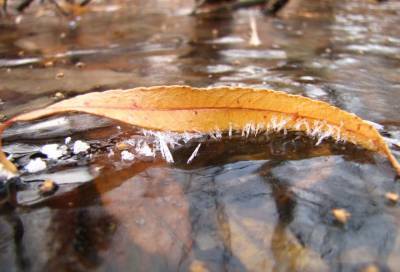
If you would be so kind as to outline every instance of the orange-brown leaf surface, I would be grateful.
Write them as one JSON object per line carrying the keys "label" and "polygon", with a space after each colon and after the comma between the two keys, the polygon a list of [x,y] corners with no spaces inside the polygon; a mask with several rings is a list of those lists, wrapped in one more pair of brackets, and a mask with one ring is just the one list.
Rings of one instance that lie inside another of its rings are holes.
{"label": "orange-brown leaf surface", "polygon": [[[385,155],[400,174],[400,165],[389,149],[384,140],[373,126],[355,115],[323,102],[314,100],[304,97],[271,90],[259,90],[248,88],[219,87],[215,88],[193,88],[186,86],[158,86],[146,88],[137,88],[125,90],[112,90],[104,92],[96,92],[78,96],[57,103],[46,108],[22,114],[8,121],[3,125],[3,129],[12,123],[18,121],[27,121],[57,113],[68,112],[84,112],[110,118],[144,128],[167,131],[184,132],[196,131],[200,132],[250,130],[277,130],[281,129],[299,131],[303,131],[310,135],[321,139],[332,137],[337,140],[345,140]],[[15,172],[15,168],[1,153],[1,160],[6,168]]]}

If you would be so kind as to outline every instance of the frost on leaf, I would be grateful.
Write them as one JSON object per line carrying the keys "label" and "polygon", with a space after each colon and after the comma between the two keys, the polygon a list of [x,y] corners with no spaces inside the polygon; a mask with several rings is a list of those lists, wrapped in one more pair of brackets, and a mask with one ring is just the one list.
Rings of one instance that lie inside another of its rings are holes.
{"label": "frost on leaf", "polygon": [[[200,133],[219,140],[225,132],[230,137],[238,131],[246,138],[264,132],[268,133],[272,132],[301,131],[316,139],[318,145],[325,139],[330,137],[338,141],[347,141],[372,151],[385,155],[400,175],[400,165],[385,141],[373,125],[350,113],[323,102],[308,98],[271,90],[258,90],[250,88],[223,87],[207,88],[194,88],[186,86],[156,86],[147,88],[137,88],[126,90],[112,90],[104,92],[95,92],[78,96],[58,102],[48,107],[17,116],[7,121],[0,127],[1,131],[16,121],[29,121],[57,113],[74,112],[83,112],[109,118],[139,127],[148,129],[148,135],[155,139],[154,146],[148,145],[150,149],[161,154],[166,161],[173,163],[174,159],[171,150],[180,146],[188,139],[187,133]],[[6,157],[1,151],[0,158],[4,168],[14,173],[18,170]],[[143,156],[152,152],[145,146],[141,146]],[[88,147],[83,146],[79,151],[86,151]],[[180,133],[179,138],[175,133]]]}

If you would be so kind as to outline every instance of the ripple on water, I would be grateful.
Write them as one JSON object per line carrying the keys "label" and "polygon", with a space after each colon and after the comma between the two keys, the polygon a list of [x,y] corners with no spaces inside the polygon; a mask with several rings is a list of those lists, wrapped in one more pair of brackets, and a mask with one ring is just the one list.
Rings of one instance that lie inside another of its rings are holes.
{"label": "ripple on water", "polygon": [[242,38],[238,36],[224,36],[226,37],[222,37],[210,40],[205,42],[205,43],[212,44],[236,44],[245,42],[246,41]]}
{"label": "ripple on water", "polygon": [[352,45],[348,45],[346,48],[352,51],[362,52],[366,52],[376,54],[387,54],[391,55],[400,53],[400,48],[392,46],[388,46],[376,44],[368,44],[364,45],[360,44],[354,44]]}
{"label": "ripple on water", "polygon": [[286,59],[287,55],[285,51],[276,49],[255,50],[251,49],[226,49],[228,50],[224,50],[220,51],[220,54],[225,57],[235,59],[239,58],[256,59],[269,59],[273,60]]}

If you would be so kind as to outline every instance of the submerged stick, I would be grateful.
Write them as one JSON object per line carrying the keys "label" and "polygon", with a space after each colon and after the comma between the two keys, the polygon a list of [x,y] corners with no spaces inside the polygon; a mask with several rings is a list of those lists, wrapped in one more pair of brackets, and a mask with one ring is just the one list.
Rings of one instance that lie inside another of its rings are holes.
{"label": "submerged stick", "polygon": [[[246,136],[253,131],[257,133],[261,130],[277,130],[302,131],[313,137],[318,137],[320,141],[330,136],[338,141],[347,141],[385,155],[400,175],[400,165],[377,130],[370,124],[355,115],[323,102],[304,97],[271,90],[258,90],[250,88],[219,87],[213,88],[193,88],[186,86],[158,86],[146,88],[137,88],[125,90],[113,90],[86,94],[62,101],[48,107],[17,116],[9,120],[1,126],[0,133],[8,126],[17,121],[28,121],[58,113],[69,112],[83,112],[110,118],[143,128],[165,131],[184,132],[197,132],[208,133],[216,131],[228,131],[246,129]],[[14,165],[6,159],[2,151],[0,157],[3,167],[15,173],[16,169]]]}

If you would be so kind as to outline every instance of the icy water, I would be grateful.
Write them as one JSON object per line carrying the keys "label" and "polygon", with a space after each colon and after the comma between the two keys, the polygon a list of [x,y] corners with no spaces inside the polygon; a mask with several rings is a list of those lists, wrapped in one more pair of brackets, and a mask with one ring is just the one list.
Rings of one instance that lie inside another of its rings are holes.
{"label": "icy water", "polygon": [[[158,152],[154,157],[141,145],[152,138],[126,125],[87,115],[54,116],[37,122],[16,125],[3,133],[4,148],[22,168],[23,176],[8,188],[1,186],[0,241],[0,271],[398,271],[400,266],[400,206],[387,198],[386,193],[400,193],[399,179],[389,163],[382,157],[349,144],[341,144],[328,140],[317,146],[317,141],[298,133],[278,134],[243,137],[238,134],[231,139],[224,134],[196,138],[186,143],[182,140],[170,151],[175,162],[167,163]],[[2,19],[0,26],[0,95],[3,120],[24,111],[43,107],[61,99],[92,91],[141,86],[183,84],[202,87],[225,85],[271,88],[326,101],[382,126],[381,132],[391,144],[393,153],[400,158],[400,2],[393,0],[378,4],[367,1],[329,1],[293,0],[277,18],[265,17],[256,8],[215,15],[190,16],[192,1],[131,1],[123,5],[116,1],[91,4],[90,11],[73,20],[54,15],[52,8],[33,7],[22,17]],[[42,147],[54,143],[65,151],[58,159],[48,159]],[[48,194],[39,194],[39,186],[47,178],[59,184],[57,190]],[[37,159],[46,163],[47,169],[33,173],[26,171],[28,163]],[[251,44],[250,18],[255,21],[261,45]],[[351,215],[343,222],[334,216],[334,209],[342,209]],[[75,155],[72,150],[79,139],[85,152]],[[140,142],[142,155],[138,156],[135,144]],[[200,143],[198,154],[186,163]]]}

